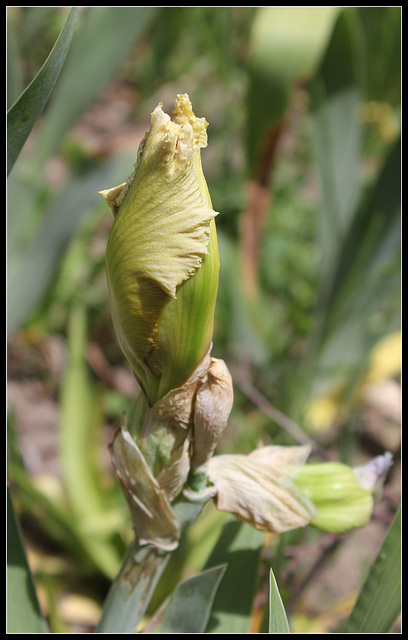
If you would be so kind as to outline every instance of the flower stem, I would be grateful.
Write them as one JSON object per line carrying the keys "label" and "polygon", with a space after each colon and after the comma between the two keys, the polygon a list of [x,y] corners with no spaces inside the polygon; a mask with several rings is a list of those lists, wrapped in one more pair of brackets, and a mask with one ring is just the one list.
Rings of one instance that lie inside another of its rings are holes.
{"label": "flower stem", "polygon": [[136,538],[128,548],[118,575],[111,587],[104,605],[102,616],[96,630],[97,633],[135,633],[137,626],[142,619],[158,581],[172,553],[150,545],[140,547]]}
{"label": "flower stem", "polygon": [[[135,633],[137,626],[143,618],[155,588],[170,558],[172,551],[166,551],[152,545],[146,545],[140,546],[136,538],[128,548],[117,577],[113,583],[106,599],[100,621],[95,631],[97,633]],[[181,494],[176,500],[173,505],[175,513],[182,526],[186,526],[197,518],[204,506],[205,502],[192,503]]]}

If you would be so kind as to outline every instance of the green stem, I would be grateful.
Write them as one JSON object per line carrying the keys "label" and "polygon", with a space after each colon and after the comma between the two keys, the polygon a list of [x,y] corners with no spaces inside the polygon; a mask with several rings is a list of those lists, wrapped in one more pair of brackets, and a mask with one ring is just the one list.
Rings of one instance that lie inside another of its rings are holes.
{"label": "green stem", "polygon": [[[151,545],[140,546],[136,538],[130,545],[126,553],[119,573],[111,587],[104,605],[101,619],[96,629],[96,633],[135,633],[137,626],[142,619],[158,582],[167,564],[172,552],[163,550]],[[201,512],[205,502],[195,503],[188,500],[181,494],[175,501],[173,506],[176,515],[181,524],[185,526],[195,520]]]}
{"label": "green stem", "polygon": [[164,551],[152,546],[146,546],[140,547],[135,539],[128,548],[119,573],[112,585],[105,602],[101,619],[96,630],[97,633],[135,633],[137,625],[143,617],[157,583],[172,553]]}

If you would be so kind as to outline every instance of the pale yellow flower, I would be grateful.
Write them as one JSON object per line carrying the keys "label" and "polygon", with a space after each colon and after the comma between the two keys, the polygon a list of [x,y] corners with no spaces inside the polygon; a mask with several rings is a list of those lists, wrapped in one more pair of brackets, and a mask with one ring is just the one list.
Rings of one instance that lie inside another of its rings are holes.
{"label": "pale yellow flower", "polygon": [[120,346],[151,405],[189,378],[211,347],[214,311],[218,285],[219,259],[213,209],[201,166],[200,150],[207,145],[206,120],[194,115],[188,96],[178,95],[173,120],[158,105],[151,115],[151,126],[140,145],[134,171],[127,181],[118,187],[100,192],[105,197],[115,216],[108,240],[106,254],[106,268],[114,327]]}

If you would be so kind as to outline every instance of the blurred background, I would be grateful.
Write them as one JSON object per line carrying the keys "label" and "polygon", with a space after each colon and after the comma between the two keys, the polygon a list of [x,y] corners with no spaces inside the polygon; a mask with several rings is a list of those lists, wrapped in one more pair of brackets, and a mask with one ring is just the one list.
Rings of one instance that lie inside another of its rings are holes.
{"label": "blurred background", "polygon": [[[8,467],[10,484],[42,606],[54,632],[91,632],[99,618],[101,605],[132,535],[123,497],[110,468],[107,447],[123,413],[138,390],[113,334],[104,269],[105,245],[113,217],[97,191],[122,183],[132,170],[140,140],[149,127],[150,114],[159,102],[171,114],[177,93],[189,93],[196,116],[207,118],[209,142],[201,157],[217,217],[221,265],[213,355],[226,361],[234,378],[235,400],[230,422],[217,451],[247,453],[259,445],[311,443],[315,460],[336,459],[356,466],[385,451],[392,451],[395,460],[371,524],[342,540],[308,530],[264,539],[263,562],[278,568],[294,632],[331,631],[351,608],[364,571],[374,557],[400,501],[400,171],[401,7],[317,8],[209,7],[81,7],[72,43],[54,90],[7,179],[7,278]],[[7,100],[10,108],[44,63],[66,19],[67,7],[9,7],[7,11]],[[203,567],[222,527],[222,516],[208,507],[176,554],[166,584]],[[251,630],[260,630],[267,572],[261,568]]]}

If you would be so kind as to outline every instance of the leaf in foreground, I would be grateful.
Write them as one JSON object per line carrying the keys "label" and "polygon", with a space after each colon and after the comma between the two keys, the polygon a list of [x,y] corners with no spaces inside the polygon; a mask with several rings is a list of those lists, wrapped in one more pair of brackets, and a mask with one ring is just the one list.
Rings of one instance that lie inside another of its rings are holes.
{"label": "leaf in foreground", "polygon": [[59,75],[68,51],[74,31],[78,8],[72,7],[63,28],[51,52],[38,73],[29,85],[10,109],[7,115],[7,171],[10,172],[35,123],[40,115],[46,103]]}
{"label": "leaf in foreground", "polygon": [[343,633],[386,633],[390,632],[401,611],[401,513],[399,510],[390,527],[380,550],[370,570],[349,618],[344,628]]}
{"label": "leaf in foreground", "polygon": [[285,609],[281,597],[275,577],[271,568],[270,572],[269,583],[269,633],[290,633],[290,631]]}
{"label": "leaf in foreground", "polygon": [[42,633],[46,631],[37,597],[33,580],[27,560],[10,493],[7,490],[7,633]]}
{"label": "leaf in foreground", "polygon": [[226,568],[225,564],[202,572],[198,575],[188,579],[181,583],[176,590],[170,597],[164,609],[159,625],[154,631],[156,633],[204,633],[206,628],[214,598],[218,587]]}

